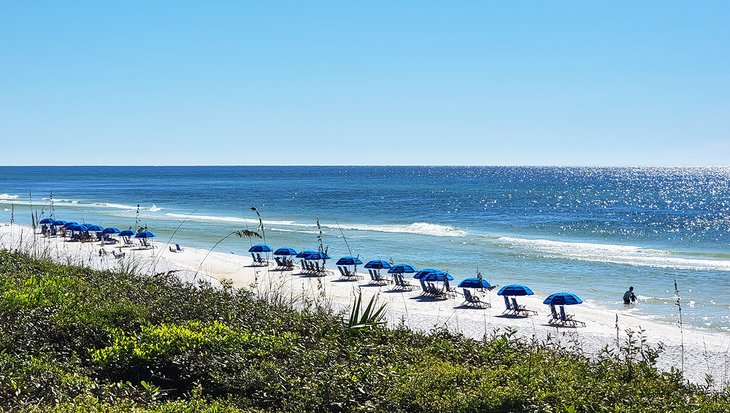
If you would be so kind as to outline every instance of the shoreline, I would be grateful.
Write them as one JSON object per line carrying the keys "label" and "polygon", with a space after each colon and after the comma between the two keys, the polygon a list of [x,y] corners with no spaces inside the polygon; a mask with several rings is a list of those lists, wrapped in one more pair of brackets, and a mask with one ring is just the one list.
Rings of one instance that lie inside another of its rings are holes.
{"label": "shoreline", "polygon": [[[491,303],[491,308],[477,309],[462,307],[463,297],[435,300],[420,298],[420,290],[407,291],[390,291],[391,286],[369,286],[365,278],[355,281],[341,280],[333,262],[330,266],[330,275],[323,277],[299,276],[297,267],[292,271],[273,271],[271,267],[253,267],[251,257],[182,246],[183,252],[170,252],[166,243],[155,243],[156,249],[121,248],[108,245],[104,247],[110,254],[99,256],[100,243],[69,242],[58,238],[47,238],[38,234],[34,236],[30,227],[0,223],[0,248],[17,249],[44,254],[56,262],[89,266],[96,269],[138,270],[142,273],[175,271],[182,279],[190,281],[195,277],[215,283],[229,279],[234,287],[256,289],[259,294],[275,293],[290,297],[292,301],[299,300],[324,300],[336,311],[348,311],[357,291],[362,291],[364,301],[378,293],[379,302],[387,304],[386,319],[390,327],[402,324],[414,330],[426,331],[442,326],[471,338],[479,339],[499,331],[514,329],[517,335],[544,340],[550,337],[565,345],[576,341],[587,355],[596,355],[606,346],[616,349],[617,341],[616,316],[621,345],[626,338],[626,329],[632,329],[636,334],[641,328],[649,344],[664,343],[664,350],[657,361],[657,367],[663,370],[682,367],[682,343],[684,347],[684,378],[692,383],[705,384],[705,374],[710,374],[715,379],[715,386],[727,385],[730,381],[730,334],[684,326],[684,341],[679,327],[632,313],[631,309],[620,311],[612,311],[585,304],[566,308],[577,319],[586,323],[586,327],[575,328],[550,326],[547,322],[549,308],[541,303],[545,297],[537,295],[518,298],[518,302],[539,313],[526,318],[500,316],[505,305],[495,290],[480,296],[482,300]],[[125,252],[125,258],[115,259],[111,254],[112,249]]]}

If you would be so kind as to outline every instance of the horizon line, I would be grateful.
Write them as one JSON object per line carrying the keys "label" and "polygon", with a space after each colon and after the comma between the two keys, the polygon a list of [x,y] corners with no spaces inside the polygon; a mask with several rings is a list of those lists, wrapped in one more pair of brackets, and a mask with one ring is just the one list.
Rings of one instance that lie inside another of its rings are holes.
{"label": "horizon line", "polygon": [[491,167],[520,168],[602,168],[606,169],[611,168],[729,168],[730,164],[726,165],[615,165],[575,165],[525,164],[521,165],[517,164],[509,165],[505,164],[501,165],[497,164],[491,165],[483,164],[479,165],[475,164],[196,164],[192,165],[170,164],[113,164],[109,165],[97,164],[58,164],[54,165],[0,165],[0,167],[16,167],[20,168],[27,167],[132,167],[136,168],[139,167],[483,167],[487,168]]}

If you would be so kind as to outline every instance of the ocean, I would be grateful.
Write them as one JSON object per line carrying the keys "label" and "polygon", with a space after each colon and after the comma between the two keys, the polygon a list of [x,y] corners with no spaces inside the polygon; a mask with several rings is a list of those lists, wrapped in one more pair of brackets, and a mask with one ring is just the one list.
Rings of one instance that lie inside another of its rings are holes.
{"label": "ocean", "polygon": [[[31,223],[30,205],[40,216],[125,228],[143,225],[157,234],[156,243],[174,242],[207,249],[236,229],[256,230],[258,219],[251,207],[255,207],[263,218],[266,242],[274,248],[317,249],[318,218],[324,243],[333,259],[346,255],[359,255],[363,261],[378,258],[449,271],[457,280],[481,273],[493,284],[524,283],[540,294],[567,291],[575,293],[590,305],[608,309],[624,309],[621,298],[628,287],[633,285],[639,299],[635,313],[672,324],[678,319],[674,288],[675,279],[679,288],[684,323],[714,330],[730,330],[730,168],[574,168],[552,167],[371,167],[329,166],[325,167],[0,167],[0,222]],[[215,251],[246,254],[251,241],[233,236],[220,243]]]}

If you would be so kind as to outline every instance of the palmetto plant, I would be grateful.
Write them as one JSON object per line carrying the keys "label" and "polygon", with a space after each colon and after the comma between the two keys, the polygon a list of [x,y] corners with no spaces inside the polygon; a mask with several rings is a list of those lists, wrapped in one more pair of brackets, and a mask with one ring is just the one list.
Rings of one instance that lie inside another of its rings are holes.
{"label": "palmetto plant", "polygon": [[356,331],[365,328],[372,328],[378,325],[385,323],[384,319],[385,315],[386,304],[379,305],[377,301],[377,294],[371,297],[367,306],[364,310],[361,311],[362,301],[362,292],[358,292],[358,294],[355,298],[355,302],[353,306],[347,326],[349,330]]}

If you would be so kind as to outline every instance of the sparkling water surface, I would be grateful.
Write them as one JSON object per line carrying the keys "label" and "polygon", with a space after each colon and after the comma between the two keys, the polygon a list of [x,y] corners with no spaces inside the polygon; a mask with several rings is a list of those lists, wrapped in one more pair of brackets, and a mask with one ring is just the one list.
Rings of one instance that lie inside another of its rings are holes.
{"label": "sparkling water surface", "polygon": [[[447,270],[458,279],[473,276],[478,269],[494,284],[525,283],[538,293],[573,291],[590,304],[611,309],[623,308],[620,298],[627,287],[633,285],[639,297],[638,312],[668,322],[676,322],[674,279],[679,284],[685,322],[704,328],[730,330],[730,168],[569,168],[545,167],[0,167],[0,220],[22,223],[30,223],[30,203],[43,217],[53,213],[56,218],[126,228],[139,222],[158,234],[157,242],[173,241],[206,249],[235,229],[255,229],[257,221],[250,207],[256,206],[265,221],[266,242],[273,247],[290,246],[296,249],[317,249],[317,216],[332,257],[353,254],[365,260],[380,258]],[[230,238],[217,247],[217,251],[245,254],[249,240]]]}

